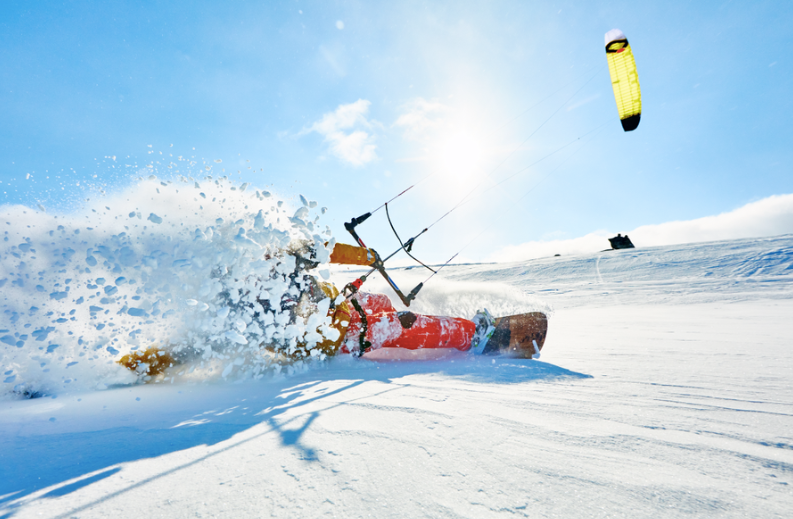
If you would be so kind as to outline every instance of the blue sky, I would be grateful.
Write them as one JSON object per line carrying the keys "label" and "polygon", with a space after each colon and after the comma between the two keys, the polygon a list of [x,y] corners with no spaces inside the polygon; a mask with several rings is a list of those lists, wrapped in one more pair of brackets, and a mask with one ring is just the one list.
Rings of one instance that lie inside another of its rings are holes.
{"label": "blue sky", "polygon": [[[793,193],[793,133],[789,128],[793,115],[793,4],[774,2],[463,2],[20,2],[6,1],[0,7],[0,203],[47,207],[48,212],[74,210],[88,186],[101,184],[118,191],[133,183],[127,163],[142,166],[171,154],[223,161],[211,174],[226,174],[290,198],[300,193],[330,208],[326,221],[343,241],[343,222],[377,206],[417,181],[422,183],[389,206],[402,236],[415,234],[473,191],[475,197],[432,228],[415,251],[429,261],[443,261],[464,246],[463,258],[482,259],[503,248],[527,242],[574,239],[596,231],[623,232],[641,227],[717,215],[774,195]],[[633,47],[643,94],[643,119],[637,131],[624,134],[618,121],[603,48],[603,34],[613,28],[623,29]],[[381,211],[360,229],[365,239],[384,252],[397,246]],[[173,172],[160,163],[157,174],[166,177]]]}

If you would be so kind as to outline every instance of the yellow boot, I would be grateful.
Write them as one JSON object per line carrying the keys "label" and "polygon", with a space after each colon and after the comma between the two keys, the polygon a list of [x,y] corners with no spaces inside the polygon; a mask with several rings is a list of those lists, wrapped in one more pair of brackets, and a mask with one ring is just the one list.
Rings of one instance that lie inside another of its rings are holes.
{"label": "yellow boot", "polygon": [[124,356],[116,362],[132,371],[144,376],[155,376],[161,374],[169,367],[173,365],[173,357],[165,351],[160,350],[156,347],[152,346],[143,352],[135,352]]}

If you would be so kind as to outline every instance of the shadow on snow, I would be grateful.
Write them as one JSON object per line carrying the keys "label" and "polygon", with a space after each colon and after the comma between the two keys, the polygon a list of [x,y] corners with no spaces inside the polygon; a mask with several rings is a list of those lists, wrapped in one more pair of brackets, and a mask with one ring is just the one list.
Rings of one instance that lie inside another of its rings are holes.
{"label": "shadow on snow", "polygon": [[[0,443],[0,519],[11,517],[21,507],[37,500],[64,496],[122,471],[121,464],[157,457],[203,445],[212,446],[231,439],[237,434],[259,425],[266,426],[266,430],[209,453],[199,458],[103,496],[100,501],[107,499],[198,463],[227,450],[270,433],[278,434],[281,444],[299,450],[304,460],[317,460],[315,449],[301,444],[301,438],[322,411],[310,410],[287,419],[283,414],[334,396],[338,396],[366,383],[374,381],[401,386],[411,385],[409,376],[435,376],[477,384],[518,384],[532,382],[591,378],[591,376],[539,361],[478,357],[451,361],[395,362],[339,361],[292,376],[235,384],[167,386],[173,390],[181,388],[188,393],[197,388],[210,394],[210,398],[178,397],[148,415],[130,406],[130,413],[114,420],[129,422],[132,414],[136,425],[106,426],[98,430],[8,437]],[[344,403],[381,394],[383,390],[351,393]],[[71,511],[67,515],[97,505],[95,501]],[[165,387],[153,385],[142,388],[156,391]],[[103,393],[113,398],[113,391],[124,391],[127,387]],[[342,405],[335,402],[323,410]],[[242,404],[251,411],[242,414]]]}

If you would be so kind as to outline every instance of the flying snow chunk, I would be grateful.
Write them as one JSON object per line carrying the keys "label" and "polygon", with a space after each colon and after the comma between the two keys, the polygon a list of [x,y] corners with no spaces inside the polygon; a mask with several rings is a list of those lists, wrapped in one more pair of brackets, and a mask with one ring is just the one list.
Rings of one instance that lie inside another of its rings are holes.
{"label": "flying snow chunk", "polygon": [[234,364],[228,364],[222,373],[221,377],[225,378],[230,374],[234,367]]}
{"label": "flying snow chunk", "polygon": [[344,29],[344,22],[340,20],[338,20],[335,25],[337,29],[342,30]]}
{"label": "flying snow chunk", "polygon": [[146,219],[156,224],[161,224],[163,220],[162,218],[153,213],[150,213],[149,217]]}
{"label": "flying snow chunk", "polygon": [[260,209],[254,219],[254,227],[255,229],[260,230],[264,228],[264,217],[261,210]]}
{"label": "flying snow chunk", "polygon": [[228,330],[230,331],[225,332],[225,336],[231,341],[238,344],[243,344],[243,345],[248,343],[247,339],[238,332],[233,330]]}
{"label": "flying snow chunk", "polygon": [[234,238],[235,243],[244,247],[250,248],[251,249],[258,250],[262,248],[258,243],[251,239],[246,236],[246,232],[244,228],[240,228],[237,235]]}

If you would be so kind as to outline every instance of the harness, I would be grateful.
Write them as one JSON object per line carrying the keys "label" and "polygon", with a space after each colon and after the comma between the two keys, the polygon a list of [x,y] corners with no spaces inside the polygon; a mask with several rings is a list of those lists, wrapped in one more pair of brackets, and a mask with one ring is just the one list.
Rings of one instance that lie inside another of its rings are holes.
{"label": "harness", "polygon": [[359,343],[359,348],[356,356],[360,356],[371,349],[372,345],[370,341],[366,340],[366,334],[368,330],[368,323],[366,314],[357,299],[353,297],[350,300],[353,306],[360,316],[361,322],[361,328],[358,339]]}

